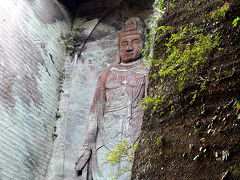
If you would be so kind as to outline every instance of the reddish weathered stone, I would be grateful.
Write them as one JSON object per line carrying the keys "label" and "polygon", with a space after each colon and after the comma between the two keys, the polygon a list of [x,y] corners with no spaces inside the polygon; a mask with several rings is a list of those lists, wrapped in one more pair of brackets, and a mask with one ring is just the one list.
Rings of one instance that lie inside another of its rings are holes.
{"label": "reddish weathered stone", "polygon": [[[126,166],[131,167],[131,162],[119,162],[119,164],[115,166],[109,166],[107,163],[103,166],[99,165],[106,162],[106,158],[104,154],[124,140],[128,142],[128,144],[133,144],[136,142],[140,132],[142,121],[143,112],[141,106],[138,105],[144,95],[147,82],[147,76],[148,70],[139,63],[144,40],[143,36],[144,28],[142,21],[137,18],[130,18],[126,23],[123,30],[119,35],[119,49],[120,63],[105,69],[99,76],[95,93],[90,110],[89,115],[88,129],[83,149],[83,153],[80,157],[76,169],[84,172],[85,179],[89,178],[98,179],[106,179],[114,173],[117,173],[118,169]],[[126,180],[130,178],[130,172],[128,172],[123,175],[119,175],[118,179]]]}

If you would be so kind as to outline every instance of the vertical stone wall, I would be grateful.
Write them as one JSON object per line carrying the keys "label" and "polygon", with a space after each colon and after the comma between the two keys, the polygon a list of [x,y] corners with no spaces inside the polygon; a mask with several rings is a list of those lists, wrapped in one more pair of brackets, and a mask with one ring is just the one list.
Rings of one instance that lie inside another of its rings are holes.
{"label": "vertical stone wall", "polygon": [[66,33],[70,28],[70,20],[68,14],[60,4],[55,0],[2,0],[0,3],[0,180],[6,180],[10,179],[23,180],[44,179],[51,154],[52,148],[52,136],[56,119],[55,114],[58,105],[59,83],[59,76],[62,72],[64,63],[65,56],[63,47],[59,44],[58,39],[60,39],[61,33]]}

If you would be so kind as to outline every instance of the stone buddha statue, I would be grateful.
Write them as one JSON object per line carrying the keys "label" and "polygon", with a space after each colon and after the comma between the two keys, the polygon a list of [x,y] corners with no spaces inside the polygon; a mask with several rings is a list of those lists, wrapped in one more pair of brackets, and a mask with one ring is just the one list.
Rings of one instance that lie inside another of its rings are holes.
{"label": "stone buddha statue", "polygon": [[[122,166],[133,166],[130,162],[121,162],[113,167],[106,163],[106,158],[105,154],[118,145],[123,140],[130,144],[136,143],[140,133],[142,122],[143,111],[141,106],[139,105],[146,92],[148,69],[141,64],[141,51],[143,47],[145,27],[143,22],[138,18],[135,17],[128,19],[118,37],[118,39],[120,62],[105,69],[101,73],[97,81],[97,85],[92,103],[90,108],[88,120],[88,127],[84,145],[79,159],[76,165],[76,170],[82,175],[82,179],[105,180],[111,179],[111,174],[116,174]],[[117,176],[117,179],[128,180],[131,176],[130,172]]]}

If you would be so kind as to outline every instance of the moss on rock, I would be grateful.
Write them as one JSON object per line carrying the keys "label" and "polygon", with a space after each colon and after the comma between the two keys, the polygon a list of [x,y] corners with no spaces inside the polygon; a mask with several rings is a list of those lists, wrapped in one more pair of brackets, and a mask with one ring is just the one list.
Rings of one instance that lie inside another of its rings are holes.
{"label": "moss on rock", "polygon": [[[240,1],[236,0],[230,1],[215,0],[211,1],[204,0],[194,1],[182,0],[184,1],[170,1],[166,3],[164,18],[159,22],[159,26],[173,27],[173,30],[168,30],[166,34],[154,43],[154,55],[153,59],[157,60],[161,59],[163,63],[169,57],[169,53],[165,47],[169,40],[181,27],[185,27],[191,23],[193,24],[193,29],[201,29],[201,33],[205,36],[209,35],[212,39],[217,33],[219,37],[219,44],[205,53],[204,52],[205,61],[196,67],[196,72],[186,74],[191,78],[184,83],[184,87],[179,91],[176,85],[175,77],[169,77],[162,82],[162,74],[155,76],[154,75],[163,69],[162,63],[152,66],[150,73],[149,95],[160,99],[167,94],[171,99],[171,103],[162,103],[162,101],[154,107],[150,105],[145,111],[144,119],[142,129],[139,145],[136,151],[132,179],[137,180],[143,179],[146,180],[172,180],[176,179],[187,180],[202,180],[239,179],[240,149],[240,127],[239,112],[237,103],[240,99],[239,95],[240,81],[239,71],[240,59],[239,43],[240,41],[240,26],[232,24],[233,20],[240,16]],[[187,46],[193,47],[196,40],[191,39],[176,42],[175,47]],[[164,146],[158,146],[155,138],[164,136]],[[174,113],[171,113],[172,107],[174,105]],[[176,58],[172,65],[177,62]],[[214,12],[216,16],[210,15]],[[202,90],[202,84],[205,84]]]}

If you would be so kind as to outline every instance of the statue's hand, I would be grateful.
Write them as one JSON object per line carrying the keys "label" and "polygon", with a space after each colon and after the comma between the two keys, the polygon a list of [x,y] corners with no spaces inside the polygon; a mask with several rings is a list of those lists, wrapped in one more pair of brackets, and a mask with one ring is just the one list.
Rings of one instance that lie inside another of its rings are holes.
{"label": "statue's hand", "polygon": [[81,151],[80,156],[77,162],[76,161],[75,170],[79,172],[79,171],[81,172],[87,164],[90,159],[92,152],[91,148],[88,146],[83,146],[83,149]]}

